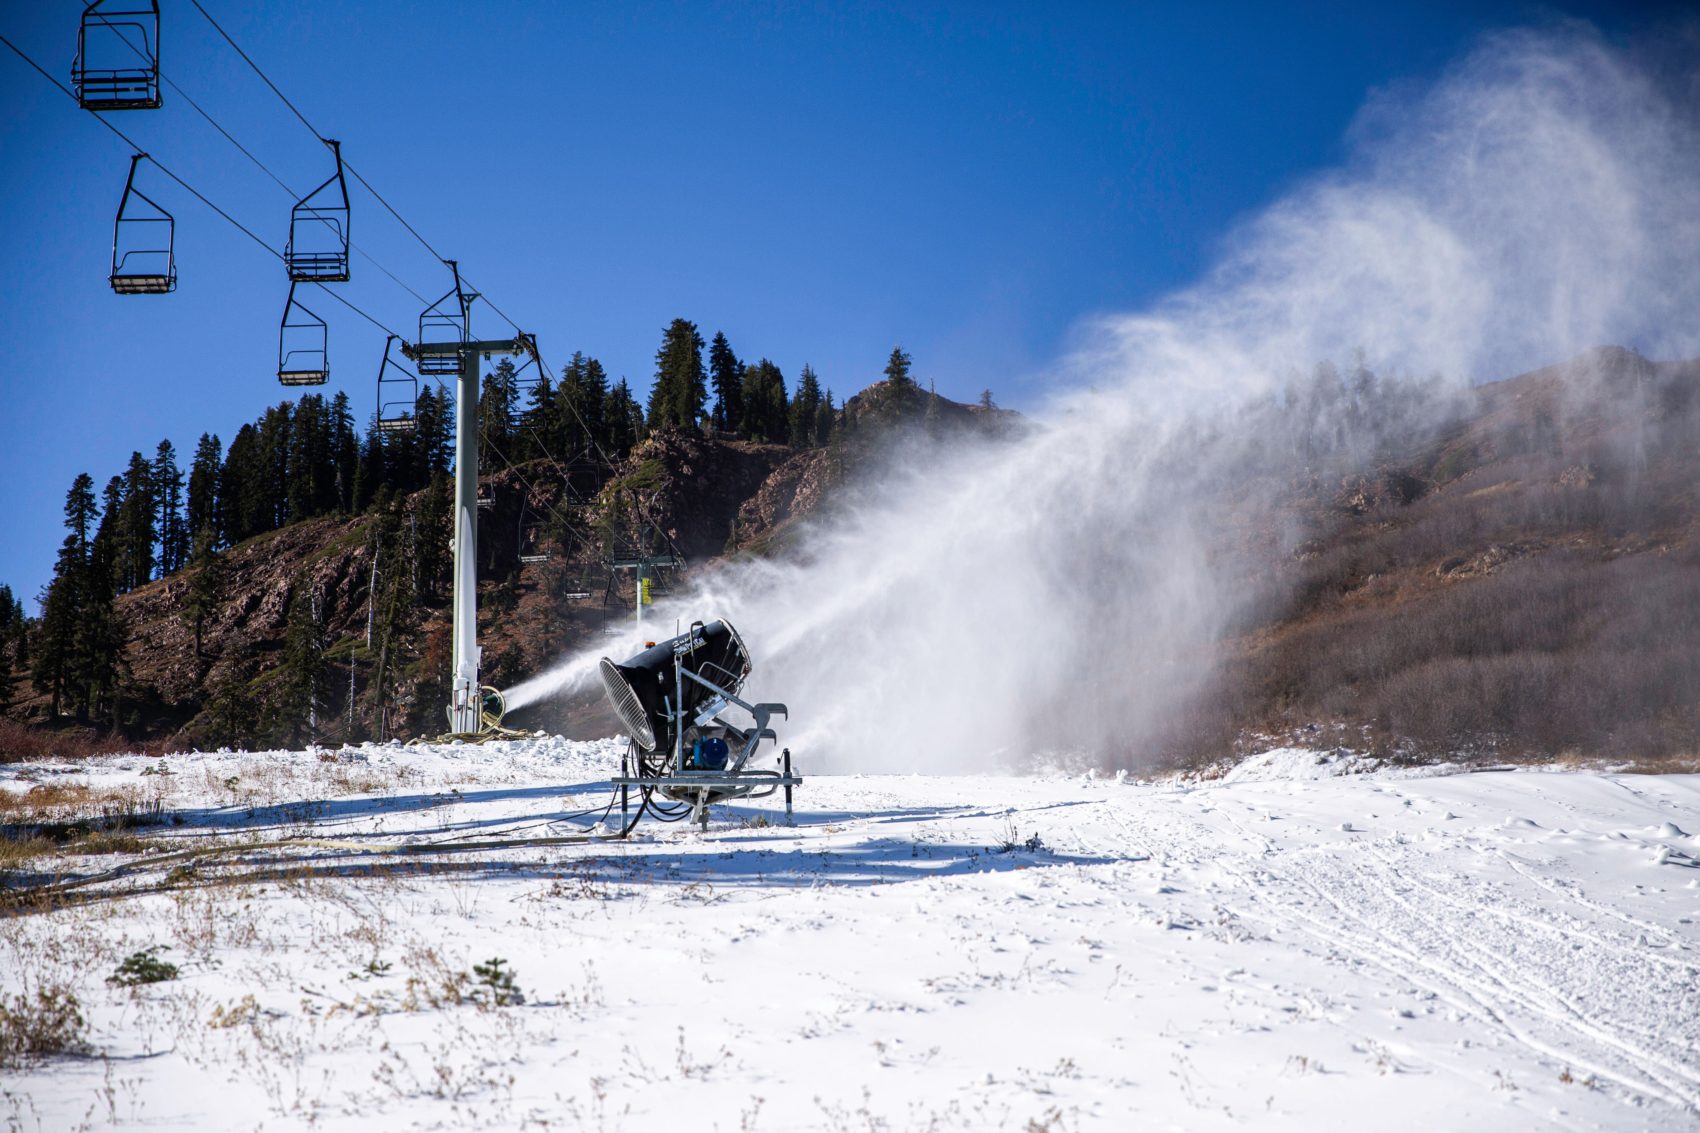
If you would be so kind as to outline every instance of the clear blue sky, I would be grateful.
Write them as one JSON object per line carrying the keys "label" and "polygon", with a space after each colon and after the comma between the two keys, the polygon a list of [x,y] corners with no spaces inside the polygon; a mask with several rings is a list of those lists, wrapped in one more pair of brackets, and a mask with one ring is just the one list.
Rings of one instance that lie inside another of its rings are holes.
{"label": "clear blue sky", "polygon": [[[1518,3],[721,4],[368,2],[202,3],[404,216],[529,332],[556,370],[579,348],[645,393],[663,326],[678,315],[725,334],[743,358],[772,357],[791,381],[807,361],[841,399],[876,378],[893,343],[913,353],[918,378],[963,401],[987,387],[1017,409],[1045,397],[1043,373],[1082,316],[1137,307],[1194,277],[1233,222],[1340,157],[1343,133],[1369,91],[1433,75],[1487,29],[1553,18],[1557,9]],[[127,166],[127,147],[9,52],[0,52],[0,327],[6,346],[0,425],[0,578],[29,603],[51,574],[65,490],[78,471],[104,480],[169,436],[186,464],[203,430],[224,437],[287,394],[275,383],[277,326],[287,287],[280,263],[157,173],[147,189],[177,217],[180,290],[168,297],[114,297],[106,285],[112,221]],[[163,71],[287,182],[303,192],[328,174],[327,154],[185,0],[164,0]],[[111,114],[111,121],[276,247],[283,243],[291,200],[168,89],[164,109]],[[355,185],[353,239],[416,290],[432,298],[448,288],[447,272]],[[349,393],[362,420],[371,410],[383,333],[323,297],[309,300],[331,324],[331,386]],[[0,31],[64,80],[74,51],[79,0],[43,0],[0,8]],[[412,338],[420,303],[359,256],[342,294]],[[1630,4],[1570,4],[1561,9],[1621,33],[1658,16]],[[485,310],[475,330],[503,334],[506,325]]]}

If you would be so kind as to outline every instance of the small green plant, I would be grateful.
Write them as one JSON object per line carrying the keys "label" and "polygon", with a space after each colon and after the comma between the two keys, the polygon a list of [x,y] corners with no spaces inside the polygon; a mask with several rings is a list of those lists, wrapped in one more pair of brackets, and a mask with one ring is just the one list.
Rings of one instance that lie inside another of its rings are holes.
{"label": "small green plant", "polygon": [[86,1025],[78,998],[62,985],[38,988],[34,995],[20,994],[0,1003],[0,1069],[27,1065],[48,1055],[83,1050],[83,1033]]}
{"label": "small green plant", "polygon": [[169,946],[158,945],[132,953],[122,961],[106,982],[112,986],[133,987],[176,979],[179,973],[178,966],[159,958],[156,953]]}
{"label": "small green plant", "polygon": [[515,974],[512,969],[506,967],[507,962],[501,958],[494,958],[473,966],[473,974],[479,987],[473,991],[475,995],[482,997],[487,995],[491,1005],[499,1007],[523,1004],[525,1000],[524,994],[515,983]]}

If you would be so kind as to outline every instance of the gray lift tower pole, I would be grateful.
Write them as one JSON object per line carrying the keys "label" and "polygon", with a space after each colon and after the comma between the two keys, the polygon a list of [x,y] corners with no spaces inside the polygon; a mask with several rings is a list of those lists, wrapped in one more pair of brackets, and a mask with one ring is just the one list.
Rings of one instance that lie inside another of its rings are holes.
{"label": "gray lift tower pole", "polygon": [[451,357],[459,358],[455,424],[455,485],[453,555],[452,686],[449,710],[451,734],[471,734],[480,731],[480,649],[477,643],[477,517],[479,368],[480,359],[498,355],[532,354],[535,350],[533,338],[522,333],[512,340],[472,340],[470,316],[474,293],[460,295],[465,338],[457,342],[420,343],[407,352],[415,360]]}

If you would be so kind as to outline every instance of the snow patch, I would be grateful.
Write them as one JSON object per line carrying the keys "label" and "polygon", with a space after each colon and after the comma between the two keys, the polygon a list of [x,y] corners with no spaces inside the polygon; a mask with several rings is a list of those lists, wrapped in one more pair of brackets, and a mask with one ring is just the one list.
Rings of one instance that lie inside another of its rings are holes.
{"label": "snow patch", "polygon": [[1382,760],[1343,749],[1319,750],[1295,747],[1283,747],[1252,755],[1226,772],[1218,781],[1224,784],[1277,781],[1313,781],[1375,771],[1381,768]]}

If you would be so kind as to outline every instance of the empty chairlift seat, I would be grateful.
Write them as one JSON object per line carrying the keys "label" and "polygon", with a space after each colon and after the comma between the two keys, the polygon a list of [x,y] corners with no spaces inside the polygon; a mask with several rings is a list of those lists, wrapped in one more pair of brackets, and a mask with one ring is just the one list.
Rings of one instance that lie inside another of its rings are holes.
{"label": "empty chairlift seat", "polygon": [[387,340],[378,376],[377,395],[377,427],[380,432],[395,434],[413,433],[416,429],[416,412],[419,390],[418,377],[392,358],[391,351],[397,337],[391,334]]}
{"label": "empty chairlift seat", "polygon": [[280,330],[278,379],[284,386],[314,386],[324,384],[328,379],[328,328],[324,321],[296,299],[296,285],[292,281]]}
{"label": "empty chairlift seat", "polygon": [[349,205],[338,141],[324,139],[335,155],[336,169],[332,176],[297,203],[292,210],[289,235],[284,258],[289,279],[296,282],[344,282],[350,278],[349,259]]}
{"label": "empty chairlift seat", "polygon": [[457,375],[460,371],[459,344],[465,341],[467,329],[466,308],[469,298],[463,293],[456,261],[444,261],[454,274],[454,288],[421,314],[419,322],[419,339],[411,355],[421,376]]}
{"label": "empty chairlift seat", "polygon": [[77,54],[72,67],[72,88],[82,108],[95,111],[159,108],[161,104],[158,44],[160,16],[157,0],[97,0],[84,8],[79,29]]}
{"label": "empty chairlift seat", "polygon": [[147,154],[135,154],[132,158],[129,174],[115,219],[111,268],[109,282],[114,292],[121,295],[170,293],[175,290],[177,278],[174,256],[174,217],[135,187],[137,167]]}

